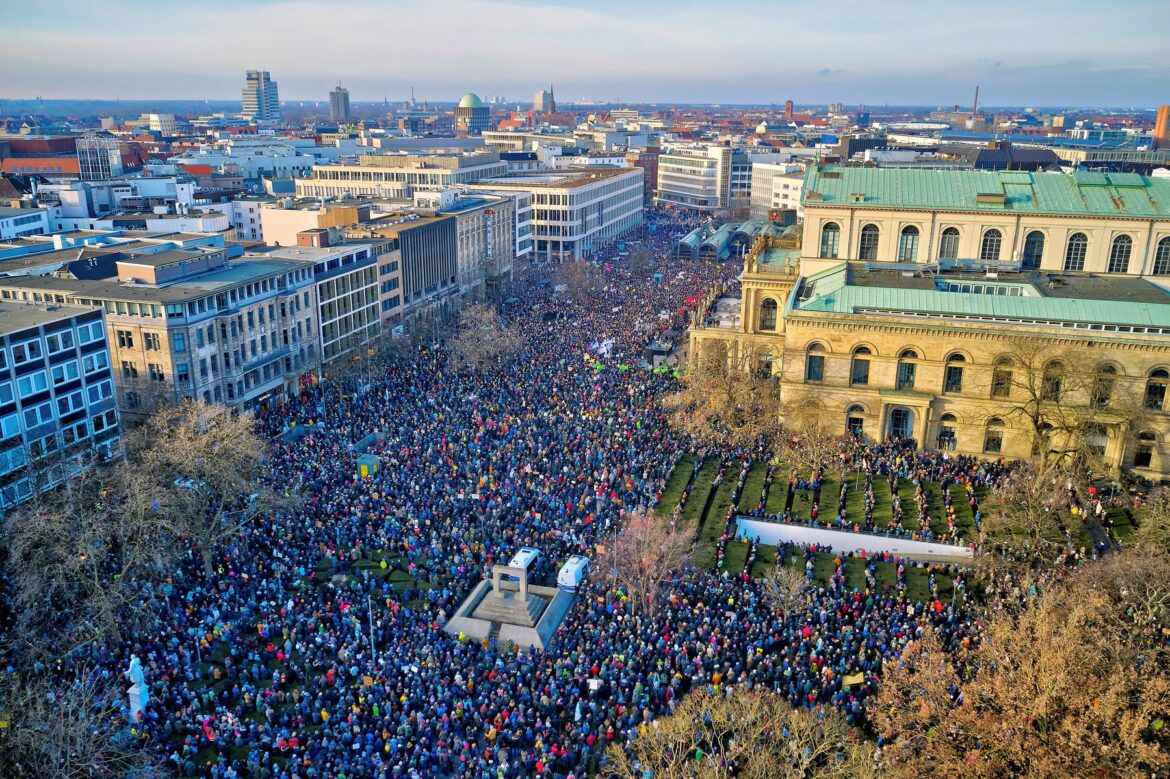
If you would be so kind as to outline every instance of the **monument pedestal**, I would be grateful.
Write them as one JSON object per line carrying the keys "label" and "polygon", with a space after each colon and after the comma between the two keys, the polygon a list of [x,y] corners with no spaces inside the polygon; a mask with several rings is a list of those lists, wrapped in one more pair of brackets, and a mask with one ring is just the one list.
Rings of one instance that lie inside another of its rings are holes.
{"label": "monument pedestal", "polygon": [[138,718],[139,713],[144,710],[149,700],[149,694],[145,685],[136,683],[127,690],[129,700],[130,714],[130,718],[131,722],[136,722]]}
{"label": "monument pedestal", "polygon": [[491,580],[482,581],[465,600],[444,627],[449,634],[464,636],[469,639],[482,640],[495,636],[502,642],[511,642],[525,649],[533,647],[543,649],[551,639],[573,601],[574,594],[553,587],[529,586],[527,569],[498,565],[493,567]]}

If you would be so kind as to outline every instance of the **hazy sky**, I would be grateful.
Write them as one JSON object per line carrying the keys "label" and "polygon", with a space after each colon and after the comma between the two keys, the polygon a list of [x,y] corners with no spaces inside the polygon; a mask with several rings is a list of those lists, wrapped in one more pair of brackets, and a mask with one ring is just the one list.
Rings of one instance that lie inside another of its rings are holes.
{"label": "hazy sky", "polygon": [[709,0],[39,0],[25,2],[0,1],[0,98],[179,98],[238,99],[245,68],[270,69],[284,100],[320,99],[340,80],[355,101],[404,98],[414,85],[417,97],[452,101],[468,90],[529,102],[534,89],[553,82],[559,99],[673,102],[855,102],[934,105],[969,104],[975,84],[982,85],[981,103],[991,105],[1151,106],[1170,101],[1170,3],[1166,0],[937,0],[933,3],[883,0],[834,0],[800,3]]}

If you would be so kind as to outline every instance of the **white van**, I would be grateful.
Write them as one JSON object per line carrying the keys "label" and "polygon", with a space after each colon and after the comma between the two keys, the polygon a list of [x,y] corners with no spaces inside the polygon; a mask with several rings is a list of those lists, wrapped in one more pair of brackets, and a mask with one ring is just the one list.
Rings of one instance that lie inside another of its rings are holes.
{"label": "white van", "polygon": [[516,567],[528,570],[537,563],[541,556],[540,550],[530,547],[523,547],[517,551],[508,564],[511,567]]}
{"label": "white van", "polygon": [[567,560],[558,573],[557,582],[559,588],[573,593],[584,580],[589,570],[590,561],[587,557],[574,555]]}

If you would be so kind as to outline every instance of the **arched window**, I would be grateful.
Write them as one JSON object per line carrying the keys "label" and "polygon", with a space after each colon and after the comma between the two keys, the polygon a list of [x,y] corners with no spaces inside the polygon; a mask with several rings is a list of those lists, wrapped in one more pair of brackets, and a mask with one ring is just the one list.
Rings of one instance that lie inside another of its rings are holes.
{"label": "arched window", "polygon": [[1002,242],[1002,235],[999,230],[994,228],[988,230],[983,234],[980,251],[980,260],[985,261],[998,261]]}
{"label": "arched window", "polygon": [[953,353],[947,357],[943,391],[946,393],[958,393],[962,391],[965,358],[963,354]]}
{"label": "arched window", "polygon": [[1167,392],[1167,388],[1170,384],[1170,372],[1163,369],[1155,369],[1149,374],[1144,399],[1144,407],[1151,409],[1159,410],[1163,408]]}
{"label": "arched window", "polygon": [[957,259],[959,246],[960,234],[957,228],[953,227],[948,227],[943,230],[940,240],[938,256],[939,259]]}
{"label": "arched window", "polygon": [[1021,264],[1023,269],[1037,269],[1041,267],[1045,240],[1043,233],[1039,231],[1031,231],[1026,235],[1024,244],[1022,260]]}
{"label": "arched window", "polygon": [[1111,365],[1103,365],[1098,367],[1094,379],[1091,401],[1094,406],[1101,407],[1108,405],[1112,397],[1116,381],[1117,373],[1116,368]]}
{"label": "arched window", "polygon": [[1002,451],[1004,424],[1001,419],[992,417],[987,423],[985,433],[983,448],[983,453],[997,454]]}
{"label": "arched window", "polygon": [[990,394],[992,398],[1006,398],[1010,395],[1013,382],[1013,366],[1011,361],[1005,358],[997,361],[993,370]]}
{"label": "arched window", "polygon": [[840,228],[838,224],[834,222],[828,222],[823,225],[821,235],[820,252],[819,256],[823,258],[837,258],[839,249]]}
{"label": "arched window", "polygon": [[846,414],[846,428],[848,433],[856,435],[860,435],[863,431],[865,410],[862,406],[855,404],[848,408]]}
{"label": "arched window", "polygon": [[878,226],[873,224],[867,224],[862,229],[860,234],[859,255],[859,259],[872,261],[877,259],[880,232]]}
{"label": "arched window", "polygon": [[1132,252],[1132,239],[1127,235],[1120,235],[1114,238],[1111,248],[1107,272],[1112,273],[1127,273]]}
{"label": "arched window", "polygon": [[777,324],[778,303],[773,299],[767,298],[760,304],[760,330],[769,331],[775,331]]}
{"label": "arched window", "polygon": [[1137,445],[1133,461],[1133,466],[1139,468],[1148,468],[1152,466],[1154,452],[1157,445],[1157,435],[1150,431],[1143,431],[1137,435]]}
{"label": "arched window", "polygon": [[862,346],[854,349],[851,365],[850,381],[851,385],[867,385],[869,380],[870,361],[869,358],[871,352],[869,348]]}
{"label": "arched window", "polygon": [[812,343],[807,348],[805,378],[806,382],[819,382],[823,381],[824,375],[824,348],[822,344],[818,343]]}
{"label": "arched window", "polygon": [[1041,386],[1041,399],[1053,402],[1059,402],[1061,398],[1064,366],[1060,361],[1051,361],[1045,366]]}
{"label": "arched window", "polygon": [[919,231],[917,227],[913,226],[907,226],[902,229],[899,240],[898,259],[899,262],[915,262],[916,260],[919,238]]}
{"label": "arched window", "polygon": [[957,420],[954,414],[947,413],[942,415],[939,426],[936,445],[939,450],[947,451],[955,449],[956,443],[956,432],[955,425]]}
{"label": "arched window", "polygon": [[1083,271],[1085,266],[1085,262],[1087,251],[1087,237],[1082,233],[1077,232],[1071,235],[1068,240],[1066,248],[1064,264],[1063,270],[1071,272]]}
{"label": "arched window", "polygon": [[916,362],[918,359],[918,353],[911,349],[906,349],[899,354],[896,381],[896,389],[900,390],[905,389],[913,389],[916,375]]}
{"label": "arched window", "polygon": [[1170,235],[1159,240],[1156,250],[1152,271],[1153,275],[1166,275],[1170,274]]}

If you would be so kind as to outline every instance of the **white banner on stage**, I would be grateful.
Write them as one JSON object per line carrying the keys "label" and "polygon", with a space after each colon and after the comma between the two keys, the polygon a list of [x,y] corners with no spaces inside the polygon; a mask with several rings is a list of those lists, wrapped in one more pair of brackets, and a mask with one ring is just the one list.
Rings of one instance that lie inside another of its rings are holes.
{"label": "white banner on stage", "polygon": [[937,542],[919,541],[901,537],[843,531],[826,528],[751,519],[746,517],[737,517],[737,537],[746,540],[759,540],[762,544],[773,545],[784,542],[808,545],[814,544],[831,546],[834,551],[847,552],[864,550],[868,553],[889,552],[900,555],[911,555],[946,559],[958,557],[973,559],[973,551],[968,547]]}

